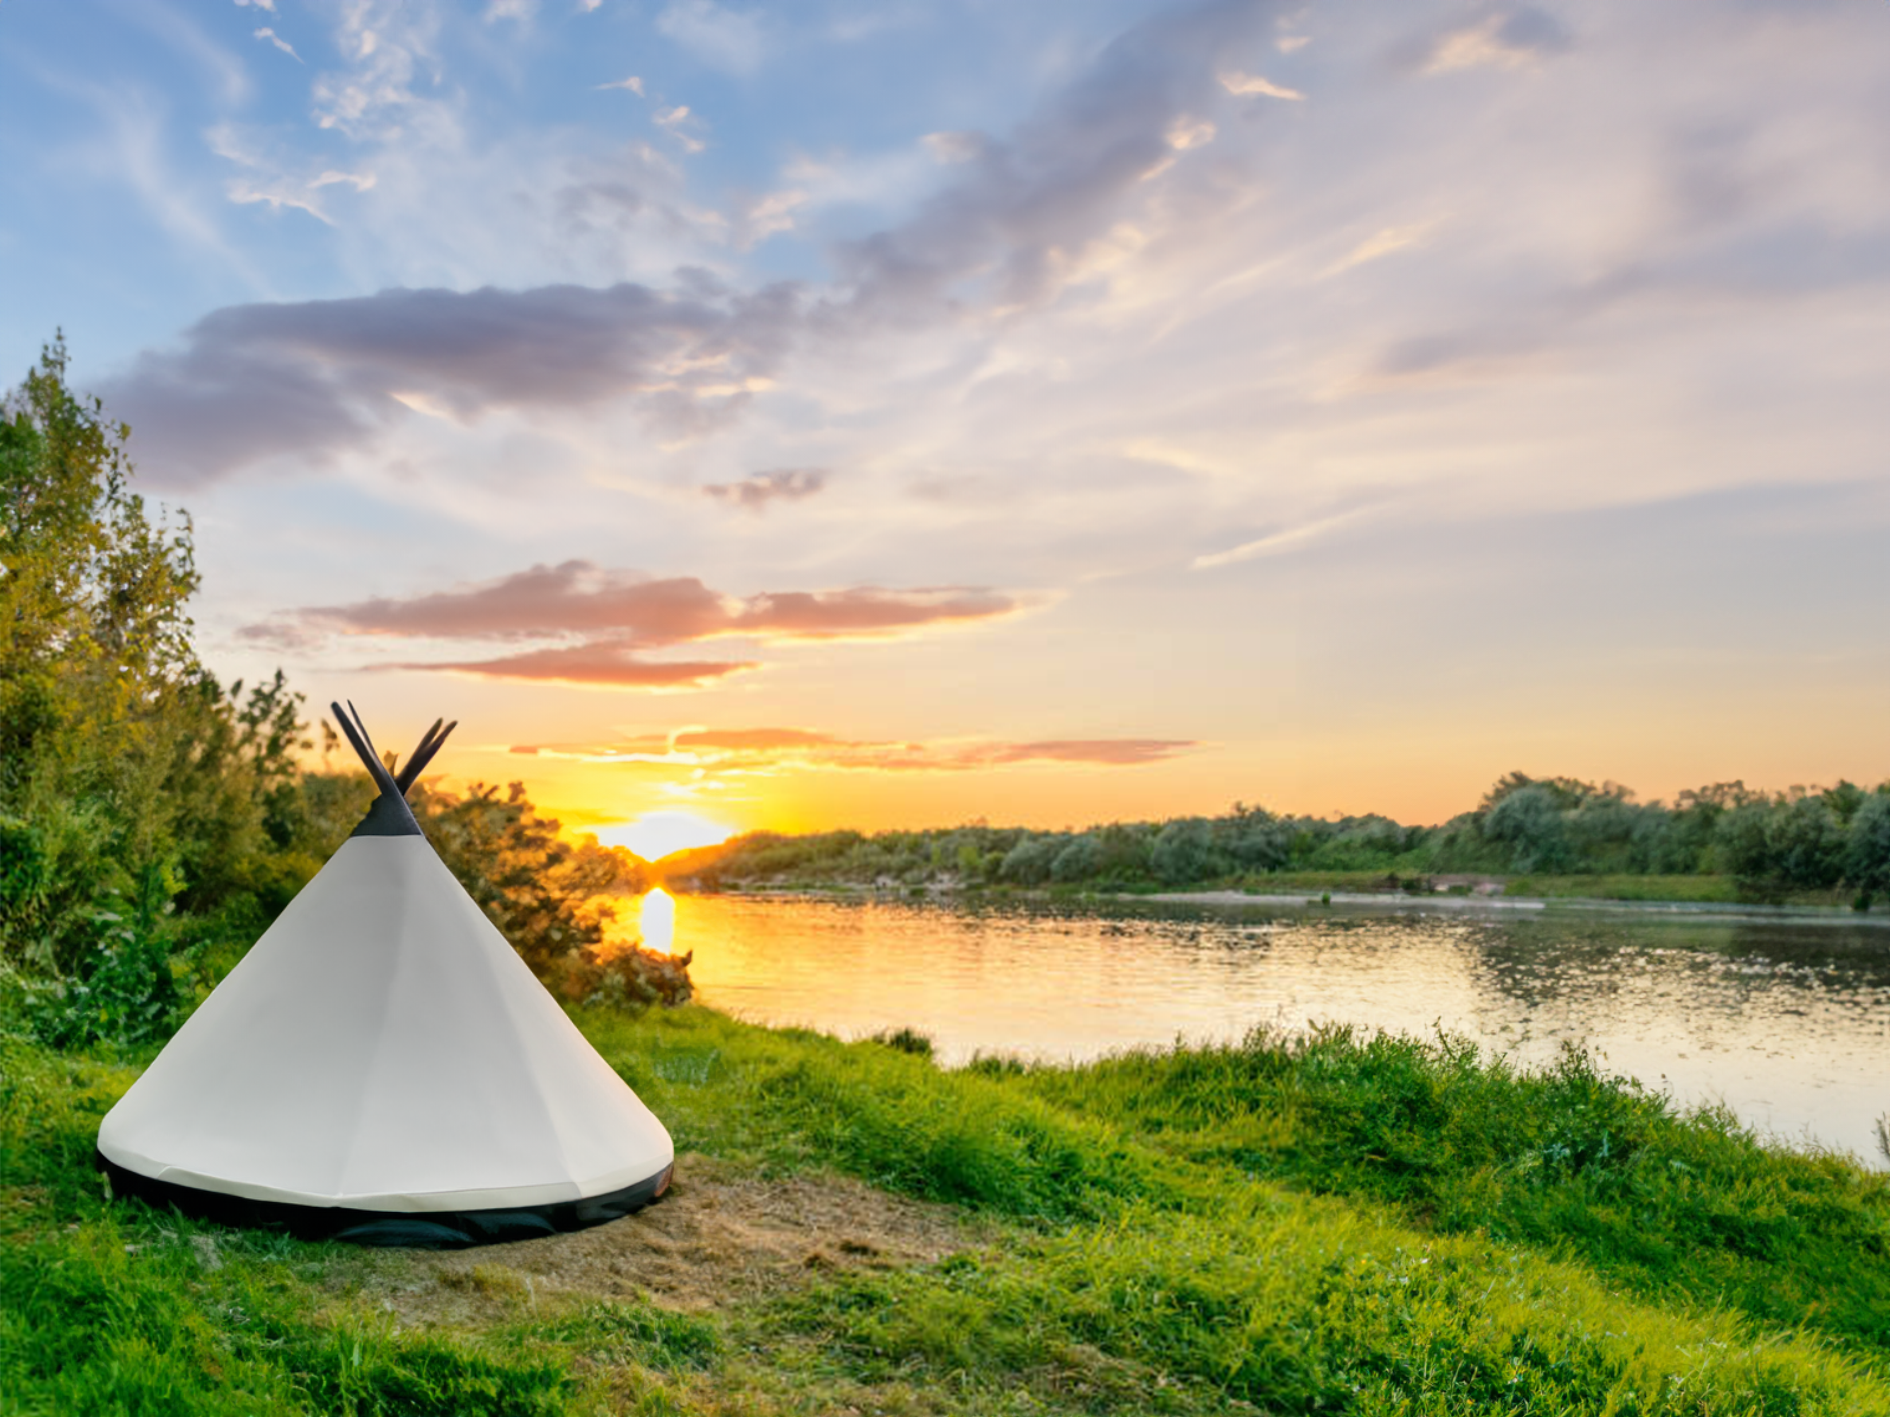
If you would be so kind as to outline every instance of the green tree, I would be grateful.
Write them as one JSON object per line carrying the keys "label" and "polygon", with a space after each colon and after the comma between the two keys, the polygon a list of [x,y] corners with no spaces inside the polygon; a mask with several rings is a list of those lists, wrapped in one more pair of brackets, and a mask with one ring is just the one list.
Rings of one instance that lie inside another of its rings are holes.
{"label": "green tree", "polygon": [[998,874],[1005,881],[1026,886],[1040,886],[1050,878],[1054,863],[1067,841],[1065,837],[1053,834],[1035,834],[1022,838],[1003,857]]}
{"label": "green tree", "polygon": [[1574,861],[1561,806],[1568,795],[1546,783],[1530,783],[1504,792],[1489,810],[1481,828],[1486,839],[1509,848],[1510,868],[1518,873],[1557,872],[1569,870]]}
{"label": "green tree", "polygon": [[1167,822],[1156,835],[1150,853],[1150,869],[1163,884],[1182,885],[1203,881],[1222,873],[1224,865],[1216,852],[1212,824],[1202,818],[1186,818]]}
{"label": "green tree", "polygon": [[1890,783],[1864,798],[1851,819],[1845,862],[1845,878],[1859,890],[1859,905],[1866,909],[1874,896],[1890,893]]}
{"label": "green tree", "polygon": [[1751,800],[1725,814],[1719,821],[1714,848],[1722,868],[1733,876],[1742,895],[1759,900],[1779,900],[1792,891],[1821,889],[1836,885],[1844,877],[1847,839],[1842,822],[1821,796],[1802,794],[1771,799]]}
{"label": "green tree", "polygon": [[174,527],[149,515],[142,498],[130,491],[125,425],[109,423],[97,401],[82,401],[67,388],[65,345],[56,340],[0,411],[0,761],[0,849],[0,961],[61,974],[82,969],[127,916],[146,935],[180,884],[169,783],[190,717],[185,698],[202,675],[191,646],[186,602],[198,585],[187,519]]}

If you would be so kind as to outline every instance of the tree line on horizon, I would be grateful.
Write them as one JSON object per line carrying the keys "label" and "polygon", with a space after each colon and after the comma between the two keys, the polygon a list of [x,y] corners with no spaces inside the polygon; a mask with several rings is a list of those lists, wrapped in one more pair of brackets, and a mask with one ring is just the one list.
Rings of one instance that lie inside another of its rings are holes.
{"label": "tree line on horizon", "polygon": [[1494,784],[1475,808],[1437,826],[1405,825],[1378,814],[1326,818],[1278,813],[1239,803],[1222,816],[1116,823],[1062,831],[974,824],[946,829],[865,833],[849,830],[800,835],[759,832],[663,861],[665,875],[711,888],[830,882],[883,886],[941,883],[977,887],[1139,889],[1251,884],[1290,873],[1375,873],[1391,884],[1416,884],[1438,876],[1724,876],[1745,900],[1768,901],[1849,887],[1859,908],[1890,892],[1890,782],[1868,791],[1846,781],[1831,787],[1765,792],[1736,781],[1680,792],[1674,802],[1640,802],[1622,785],[1511,773]]}
{"label": "tree line on horizon", "polygon": [[[56,341],[0,407],[0,916],[0,1032],[20,1024],[56,1047],[103,1039],[132,1044],[166,1035],[191,999],[225,973],[355,828],[376,791],[364,771],[328,767],[338,737],[324,720],[322,759],[311,768],[302,701],[279,669],[267,682],[223,684],[196,656],[187,604],[199,585],[189,518],[156,518],[132,489],[125,428],[67,387],[64,343]],[[423,781],[408,795],[417,819],[444,861],[546,985],[562,996],[637,1003],[688,996],[686,961],[665,961],[611,941],[613,901],[647,886],[646,866],[629,852],[565,839],[556,820],[539,815],[520,784],[449,793]]]}

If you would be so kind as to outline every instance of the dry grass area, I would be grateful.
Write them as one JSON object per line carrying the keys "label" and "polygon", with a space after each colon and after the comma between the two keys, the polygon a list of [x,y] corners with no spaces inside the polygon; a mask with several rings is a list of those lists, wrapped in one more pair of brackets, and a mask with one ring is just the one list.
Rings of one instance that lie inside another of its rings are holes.
{"label": "dry grass area", "polygon": [[355,1304],[392,1314],[399,1325],[464,1327],[601,1299],[644,1298],[683,1311],[707,1311],[753,1300],[837,1271],[905,1267],[991,1242],[995,1231],[951,1208],[897,1197],[850,1178],[826,1173],[766,1178],[716,1159],[691,1152],[678,1158],[675,1179],[663,1200],[625,1219],[570,1234],[441,1254],[401,1251],[362,1251],[330,1273],[330,1284]]}

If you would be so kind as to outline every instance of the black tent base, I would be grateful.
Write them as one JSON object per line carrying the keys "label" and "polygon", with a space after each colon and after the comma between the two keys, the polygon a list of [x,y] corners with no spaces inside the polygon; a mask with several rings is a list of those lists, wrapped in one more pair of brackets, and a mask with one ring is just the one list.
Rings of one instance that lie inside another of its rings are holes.
{"label": "black tent base", "polygon": [[127,1169],[96,1153],[96,1164],[109,1178],[113,1193],[226,1226],[278,1230],[306,1240],[331,1240],[374,1246],[431,1249],[454,1249],[548,1236],[609,1222],[644,1208],[667,1191],[674,1163],[648,1179],[613,1192],[577,1201],[511,1209],[487,1209],[452,1212],[388,1212],[254,1200],[154,1179]]}

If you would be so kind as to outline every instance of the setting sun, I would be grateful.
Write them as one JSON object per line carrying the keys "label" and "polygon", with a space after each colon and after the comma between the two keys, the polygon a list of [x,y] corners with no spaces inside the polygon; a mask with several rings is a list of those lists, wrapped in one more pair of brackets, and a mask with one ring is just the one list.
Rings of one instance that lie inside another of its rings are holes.
{"label": "setting sun", "polygon": [[735,833],[735,828],[692,813],[681,811],[658,811],[645,814],[628,822],[597,829],[597,838],[603,845],[626,847],[644,860],[653,861],[677,851],[720,843]]}

